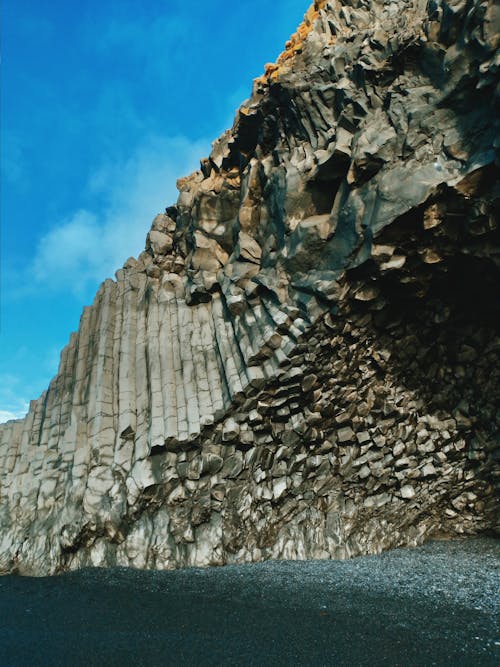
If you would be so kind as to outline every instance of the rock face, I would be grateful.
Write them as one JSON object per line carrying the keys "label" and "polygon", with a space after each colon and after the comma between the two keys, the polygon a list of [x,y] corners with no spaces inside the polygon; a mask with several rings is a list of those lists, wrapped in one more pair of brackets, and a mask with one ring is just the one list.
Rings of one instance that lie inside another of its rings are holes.
{"label": "rock face", "polygon": [[232,129],[220,138],[198,172],[179,181],[179,201],[154,220],[144,252],[102,285],[92,306],[84,310],[79,329],[62,353],[59,371],[46,392],[31,404],[27,418],[0,426],[0,570],[42,574],[89,565],[164,568],[281,558],[343,558],[419,542],[430,536],[471,533],[494,527],[500,413],[499,324],[499,8],[493,1],[454,0],[406,1],[345,0],[341,3],[316,2],[275,66],[270,64],[239,111]]}

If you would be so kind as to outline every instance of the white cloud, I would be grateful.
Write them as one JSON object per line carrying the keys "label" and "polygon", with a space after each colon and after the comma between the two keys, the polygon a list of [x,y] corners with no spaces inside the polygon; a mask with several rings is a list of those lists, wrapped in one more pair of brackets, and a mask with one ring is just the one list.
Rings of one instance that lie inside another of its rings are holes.
{"label": "white cloud", "polygon": [[210,145],[208,141],[190,141],[182,137],[167,138],[161,137],[152,137],[122,164],[106,162],[94,171],[88,185],[89,199],[96,201],[95,205],[74,211],[45,234],[39,241],[31,269],[37,288],[71,291],[77,294],[111,276],[131,256],[137,256],[144,247],[145,236],[154,216],[177,199],[176,180],[199,167],[199,159],[209,152]]}
{"label": "white cloud", "polygon": [[23,418],[29,409],[29,403],[22,397],[16,393],[19,388],[19,378],[10,374],[0,374],[0,423],[15,419]]}
{"label": "white cloud", "polygon": [[[44,298],[50,292],[55,295],[63,313],[64,299],[75,298],[77,303],[92,296],[99,284],[121,267],[128,257],[138,255],[144,248],[146,234],[155,215],[177,200],[176,180],[199,167],[199,159],[210,152],[210,141],[191,141],[182,137],[151,137],[124,162],[105,162],[95,169],[85,189],[87,206],[70,212],[39,239],[29,267],[18,272],[10,271],[8,277],[13,286],[8,290],[11,298]],[[0,423],[23,417],[29,408],[27,397],[31,398],[39,395],[57,369],[59,358],[59,346],[51,345],[41,354],[36,366],[36,380],[25,382],[22,369],[26,367],[27,347],[19,347],[14,358],[21,364],[20,372],[0,373]]]}
{"label": "white cloud", "polygon": [[29,408],[29,404],[25,404],[25,405],[21,410],[14,412],[4,410],[0,410],[0,424],[4,423],[8,421],[22,418],[26,415]]}

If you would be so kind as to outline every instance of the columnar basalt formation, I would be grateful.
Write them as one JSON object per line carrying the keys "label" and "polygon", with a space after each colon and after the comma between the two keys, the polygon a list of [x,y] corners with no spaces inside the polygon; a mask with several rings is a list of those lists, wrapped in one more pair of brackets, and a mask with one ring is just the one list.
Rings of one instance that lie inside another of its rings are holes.
{"label": "columnar basalt formation", "polygon": [[91,565],[166,568],[279,558],[342,558],[420,542],[429,536],[463,534],[494,528],[500,412],[499,339],[499,7],[492,1],[455,0],[405,1],[347,0],[315,3],[280,59],[255,81],[251,98],[240,107],[233,127],[220,138],[198,172],[179,181],[179,202],[155,218],[143,252],[102,285],[92,306],[84,310],[79,329],[62,353],[59,371],[46,392],[31,404],[27,418],[0,426],[0,570],[42,574]]}

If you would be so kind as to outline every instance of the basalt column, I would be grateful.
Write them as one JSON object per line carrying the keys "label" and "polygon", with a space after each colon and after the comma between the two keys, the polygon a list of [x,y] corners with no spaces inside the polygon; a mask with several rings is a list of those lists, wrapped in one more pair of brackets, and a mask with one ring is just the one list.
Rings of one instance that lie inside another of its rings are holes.
{"label": "basalt column", "polygon": [[422,542],[429,537],[469,534],[495,529],[500,418],[499,165],[500,156],[499,7],[493,0],[423,0],[315,2],[278,60],[253,85],[251,97],[239,108],[233,127],[218,139],[197,172],[178,181],[179,200],[154,219],[144,251],[104,282],[62,354],[58,374],[24,419],[0,425],[0,571],[44,574],[91,565],[169,568],[282,558],[344,558]]}

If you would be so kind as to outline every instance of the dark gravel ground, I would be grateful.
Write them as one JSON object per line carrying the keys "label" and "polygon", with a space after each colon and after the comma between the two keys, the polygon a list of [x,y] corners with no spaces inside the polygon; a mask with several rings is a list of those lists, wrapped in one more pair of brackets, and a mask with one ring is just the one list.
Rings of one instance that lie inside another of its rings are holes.
{"label": "dark gravel ground", "polygon": [[433,542],[416,549],[400,549],[380,555],[345,561],[274,562],[202,570],[198,569],[169,572],[154,572],[123,569],[82,571],[51,578],[25,578],[13,576],[0,577],[0,666],[148,666],[298,666],[421,666],[500,665],[500,640],[498,631],[500,542],[490,537],[460,541]]}

